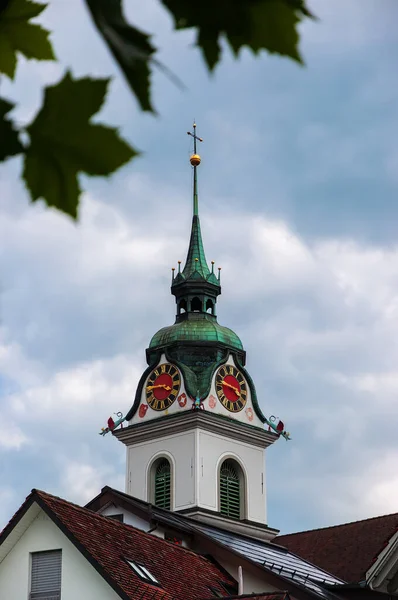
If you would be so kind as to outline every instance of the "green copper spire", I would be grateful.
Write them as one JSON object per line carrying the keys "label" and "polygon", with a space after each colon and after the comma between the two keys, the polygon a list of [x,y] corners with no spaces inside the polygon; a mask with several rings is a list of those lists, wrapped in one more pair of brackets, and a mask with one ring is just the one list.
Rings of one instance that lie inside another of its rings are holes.
{"label": "green copper spire", "polygon": [[190,277],[196,272],[205,279],[210,275],[210,270],[207,264],[201,233],[198,206],[198,192],[197,169],[201,161],[199,154],[197,154],[197,140],[201,142],[204,140],[196,135],[196,122],[193,125],[193,132],[186,132],[194,139],[194,152],[190,158],[191,165],[194,167],[193,182],[193,216],[190,240],[186,262],[185,266],[182,273],[186,279]]}
{"label": "green copper spire", "polygon": [[181,368],[186,367],[184,374],[185,382],[191,377],[191,390],[207,389],[213,372],[213,365],[226,360],[226,352],[231,351],[238,354],[243,365],[246,355],[239,337],[231,330],[218,323],[216,310],[217,298],[221,294],[220,267],[216,276],[213,260],[210,270],[206,260],[201,233],[198,206],[198,191],[197,170],[202,160],[197,153],[197,141],[203,142],[196,134],[196,124],[194,123],[192,132],[187,133],[193,137],[194,152],[189,159],[194,170],[193,177],[193,213],[191,234],[186,262],[184,268],[178,260],[178,269],[172,269],[171,293],[176,299],[176,316],[174,325],[163,328],[154,335],[147,350],[148,365],[155,359],[160,351],[166,350],[168,358],[175,361]]}
{"label": "green copper spire", "polygon": [[193,123],[193,132],[187,132],[194,140],[194,152],[189,159],[194,170],[193,177],[193,214],[191,232],[188,251],[185,265],[182,269],[179,260],[178,272],[172,271],[171,293],[176,297],[177,309],[177,320],[187,320],[194,313],[200,313],[208,319],[216,319],[216,299],[221,292],[220,277],[214,273],[214,261],[210,270],[206,260],[201,231],[198,209],[198,193],[197,170],[202,158],[197,153],[197,141],[203,141],[196,133],[196,124]]}

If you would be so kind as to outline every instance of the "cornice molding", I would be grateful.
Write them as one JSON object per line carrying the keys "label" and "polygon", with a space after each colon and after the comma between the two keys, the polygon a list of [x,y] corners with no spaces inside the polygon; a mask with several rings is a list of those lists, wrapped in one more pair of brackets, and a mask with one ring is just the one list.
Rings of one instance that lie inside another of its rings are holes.
{"label": "cornice molding", "polygon": [[262,448],[266,448],[279,438],[277,434],[218,415],[204,411],[185,411],[180,414],[158,418],[146,422],[134,424],[126,428],[117,429],[112,434],[127,446],[133,446],[140,443],[198,429],[219,435]]}

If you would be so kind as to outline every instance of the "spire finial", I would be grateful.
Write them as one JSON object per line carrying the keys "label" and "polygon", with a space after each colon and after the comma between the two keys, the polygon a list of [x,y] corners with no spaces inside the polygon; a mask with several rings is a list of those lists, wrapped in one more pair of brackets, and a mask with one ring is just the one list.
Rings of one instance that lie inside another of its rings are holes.
{"label": "spire finial", "polygon": [[194,153],[191,155],[190,160],[191,165],[194,167],[194,175],[193,198],[193,212],[194,216],[198,214],[198,203],[197,180],[197,168],[201,161],[200,155],[197,152],[197,148],[196,144],[197,140],[203,143],[203,139],[196,135],[196,124],[194,121],[193,126],[193,132],[188,131],[187,134],[193,137],[194,143]]}

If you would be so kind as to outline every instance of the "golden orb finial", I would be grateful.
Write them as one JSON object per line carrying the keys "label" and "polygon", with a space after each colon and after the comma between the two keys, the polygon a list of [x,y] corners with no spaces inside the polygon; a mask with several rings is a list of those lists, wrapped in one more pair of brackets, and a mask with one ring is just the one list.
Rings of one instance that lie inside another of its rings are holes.
{"label": "golden orb finial", "polygon": [[194,155],[191,155],[190,160],[191,165],[195,167],[199,166],[201,162],[201,158],[200,155],[196,154],[192,154]]}

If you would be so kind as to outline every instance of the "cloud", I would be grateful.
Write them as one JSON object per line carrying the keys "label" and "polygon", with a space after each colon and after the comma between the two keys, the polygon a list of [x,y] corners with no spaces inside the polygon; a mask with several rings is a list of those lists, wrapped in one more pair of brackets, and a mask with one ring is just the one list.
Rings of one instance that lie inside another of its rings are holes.
{"label": "cloud", "polygon": [[68,499],[77,503],[84,504],[96,496],[104,485],[111,485],[117,489],[124,489],[124,478],[120,475],[116,477],[110,468],[104,467],[95,469],[91,464],[83,464],[79,462],[71,462],[65,465],[64,472],[62,479],[62,491],[68,490]]}
{"label": "cloud", "polygon": [[[292,443],[277,442],[268,452],[269,524],[287,531],[363,517],[394,508],[386,495],[395,492],[397,357],[396,194],[396,94],[393,82],[397,51],[393,30],[395,3],[386,3],[382,12],[376,3],[312,1],[311,5],[322,21],[303,27],[303,47],[308,67],[304,70],[284,59],[264,57],[258,61],[245,51],[237,62],[226,51],[214,78],[209,79],[198,49],[192,48],[193,32],[173,33],[170,16],[155,1],[128,7],[140,26],[154,31],[162,60],[179,74],[189,88],[183,93],[157,72],[152,79],[160,119],[140,114],[123,79],[78,1],[52,4],[45,14],[46,25],[54,29],[54,43],[63,68],[70,64],[75,75],[116,76],[101,118],[122,127],[122,134],[147,153],[108,180],[82,178],[84,193],[79,225],[38,203],[31,205],[19,176],[20,160],[8,161],[0,176],[0,407],[6,427],[0,449],[4,466],[3,519],[34,486],[83,502],[107,483],[123,487],[125,455],[123,446],[109,436],[97,435],[111,412],[130,409],[138,379],[145,366],[144,350],[155,330],[174,321],[174,300],[169,294],[170,268],[185,256],[190,220],[192,174],[188,165],[190,147],[186,132],[195,115],[203,139],[199,187],[201,218],[207,256],[222,267],[223,294],[219,301],[219,321],[237,331],[247,350],[247,366],[254,379],[264,413],[280,415],[293,435]],[[40,102],[40,87],[59,78],[58,67],[22,61],[16,86],[6,83],[5,93],[21,103],[15,114],[20,121],[28,120]]]}
{"label": "cloud", "polygon": [[[352,498],[360,480],[366,481],[368,472],[376,471],[381,455],[395,452],[392,433],[398,414],[394,401],[398,377],[392,367],[398,358],[393,336],[398,288],[395,270],[398,248],[372,247],[346,240],[304,240],[283,221],[239,212],[227,217],[215,209],[204,214],[202,224],[207,248],[216,251],[220,241],[217,223],[223,222],[224,232],[221,256],[223,293],[218,312],[220,322],[237,330],[248,352],[247,368],[254,378],[264,413],[283,417],[294,441],[271,448],[269,487],[272,525],[289,528],[289,517],[274,508],[280,504],[275,472],[283,470],[293,494],[299,494],[304,508],[296,508],[295,522],[307,522],[310,508],[320,522],[326,519],[343,520],[353,515]],[[152,231],[139,226],[99,200],[87,196],[84,217],[77,232],[62,221],[58,228],[55,215],[38,214],[36,224],[22,219],[26,249],[34,247],[40,256],[61,256],[62,268],[53,267],[46,273],[53,285],[62,285],[67,303],[53,315],[57,323],[70,313],[77,323],[84,323],[84,333],[93,340],[105,314],[109,330],[125,328],[133,314],[136,330],[134,352],[124,352],[125,340],[115,333],[112,353],[103,343],[94,356],[90,346],[83,347],[84,358],[72,361],[64,354],[41,361],[28,357],[44,339],[4,346],[1,354],[4,376],[13,381],[23,371],[23,382],[5,396],[5,419],[17,425],[20,439],[11,428],[8,444],[16,444],[28,437],[30,457],[46,455],[45,473],[36,472],[40,485],[32,482],[31,487],[45,487],[83,503],[103,485],[112,481],[123,487],[124,448],[114,440],[96,435],[114,410],[129,410],[140,375],[145,366],[143,350],[154,330],[153,313],[159,317],[159,327],[173,320],[173,304],[166,305],[169,281],[161,276],[172,254],[175,258],[188,241],[163,235],[151,244]],[[355,514],[366,516],[372,505],[368,492],[355,499]],[[381,413],[389,420],[384,439],[369,437]],[[388,473],[387,469],[367,485],[379,499]],[[35,322],[51,307],[51,294],[35,306]],[[140,282],[131,297],[120,292],[128,276]],[[54,236],[40,236],[40,228],[47,219],[54,225]],[[93,289],[98,291],[103,308],[96,314],[92,302]],[[80,333],[75,327],[58,338],[61,345]],[[148,271],[157,294],[153,297],[146,281]],[[137,184],[149,197],[150,191],[139,177]],[[154,214],[147,221],[158,223],[157,206],[153,206]],[[324,495],[321,507],[317,490],[321,481]],[[95,318],[87,321],[87,301]],[[13,238],[11,219],[7,228],[10,242]],[[379,510],[388,505],[379,501]]]}
{"label": "cloud", "polygon": [[5,423],[1,438],[0,439],[0,448],[7,450],[12,450],[10,449],[18,450],[25,444],[27,443],[28,439],[24,434],[19,427],[12,423]]}
{"label": "cloud", "polygon": [[7,486],[2,486],[0,489],[0,521],[1,525],[0,528],[0,532],[7,523],[12,514],[18,509],[14,504],[16,497],[11,487]]}

